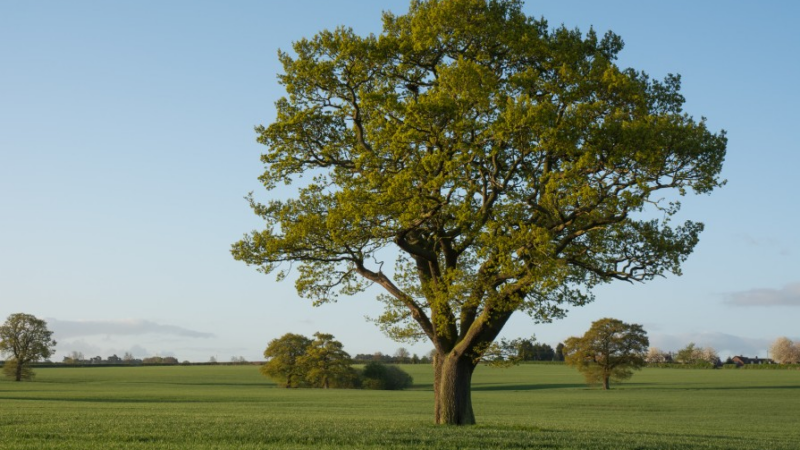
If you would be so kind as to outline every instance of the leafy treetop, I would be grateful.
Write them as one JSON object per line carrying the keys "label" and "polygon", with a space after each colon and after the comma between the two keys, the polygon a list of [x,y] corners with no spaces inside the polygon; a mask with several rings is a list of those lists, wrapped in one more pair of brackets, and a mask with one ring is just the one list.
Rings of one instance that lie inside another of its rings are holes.
{"label": "leafy treetop", "polygon": [[[725,154],[726,134],[709,132],[705,122],[684,114],[679,75],[669,75],[662,81],[614,64],[624,42],[616,35],[549,27],[545,20],[527,17],[515,0],[412,1],[407,15],[384,14],[382,34],[361,37],[344,27],[295,42],[292,53],[279,53],[284,70],[279,79],[288,94],[276,103],[277,117],[271,125],[257,127],[258,140],[268,148],[262,158],[266,169],[260,179],[268,191],[306,176],[293,198],[260,203],[251,197],[251,207],[267,227],[246,236],[231,248],[235,258],[285,277],[284,263],[295,263],[297,291],[318,304],[363,291],[372,283],[383,286],[386,311],[376,320],[391,337],[412,340],[427,335],[440,354],[473,355],[488,347],[513,312],[520,310],[543,322],[562,316],[569,305],[581,305],[592,300],[591,288],[613,280],[643,282],[670,272],[680,274],[680,265],[696,246],[702,223],[671,224],[681,204],[665,200],[670,193],[708,193],[723,183],[718,177]],[[383,262],[396,256],[394,268]]]}

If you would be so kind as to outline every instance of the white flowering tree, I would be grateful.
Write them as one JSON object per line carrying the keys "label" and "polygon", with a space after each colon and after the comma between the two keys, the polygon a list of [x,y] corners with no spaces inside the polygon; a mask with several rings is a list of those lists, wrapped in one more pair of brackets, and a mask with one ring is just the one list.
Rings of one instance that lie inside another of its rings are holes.
{"label": "white flowering tree", "polygon": [[795,343],[786,337],[780,337],[773,342],[774,343],[770,346],[769,353],[770,357],[776,362],[782,364],[795,364],[800,363],[800,342]]}
{"label": "white flowering tree", "polygon": [[650,347],[646,356],[645,361],[649,364],[654,364],[663,363],[667,362],[667,353],[663,351],[656,347]]}

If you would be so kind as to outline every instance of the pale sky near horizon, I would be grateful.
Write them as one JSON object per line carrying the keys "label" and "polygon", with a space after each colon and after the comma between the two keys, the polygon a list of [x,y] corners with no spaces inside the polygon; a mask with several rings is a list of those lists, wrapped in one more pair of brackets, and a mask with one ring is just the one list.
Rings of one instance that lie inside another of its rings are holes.
{"label": "pale sky near horizon", "polygon": [[[147,1],[132,2],[0,0],[0,320],[19,311],[46,319],[59,342],[54,361],[76,350],[87,355],[175,356],[181,360],[260,359],[268,341],[290,331],[311,336],[316,330],[333,334],[350,354],[394,351],[402,346],[422,355],[433,345],[394,343],[363,317],[381,312],[372,292],[317,308],[297,296],[291,281],[279,283],[229,256],[230,245],[260,224],[243,198],[251,190],[262,200],[267,196],[257,179],[262,170],[253,127],[274,119],[274,102],[285,93],[275,78],[280,68],[275,52],[291,49],[291,42],[340,25],[352,26],[358,34],[380,33],[380,11],[406,12],[408,1]],[[596,303],[572,310],[566,319],[540,326],[521,313],[514,317],[503,334],[508,338],[532,336],[551,345],[584,332],[593,321],[606,316],[644,325],[654,346],[674,351],[691,342],[715,347],[721,355],[767,356],[768,344],[780,335],[800,340],[800,202],[796,185],[800,156],[797,132],[800,126],[800,3],[792,1],[587,1],[526,1],[525,12],[556,25],[617,32],[627,44],[617,63],[662,78],[669,73],[681,73],[688,114],[707,117],[710,130],[728,130],[728,154],[722,174],[729,184],[708,196],[686,196],[680,218],[705,222],[706,229],[679,277],[671,276],[642,285],[615,283],[596,290]]]}

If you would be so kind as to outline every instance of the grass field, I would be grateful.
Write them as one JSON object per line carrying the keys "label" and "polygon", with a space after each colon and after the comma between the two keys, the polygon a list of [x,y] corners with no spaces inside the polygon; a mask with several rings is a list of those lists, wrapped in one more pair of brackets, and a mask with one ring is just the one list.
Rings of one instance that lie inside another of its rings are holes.
{"label": "grass field", "polygon": [[478,368],[473,380],[473,401],[479,425],[472,427],[445,427],[432,425],[432,373],[429,366],[404,366],[415,378],[415,389],[401,392],[345,390],[285,390],[263,378],[254,366],[197,366],[78,368],[40,368],[35,382],[22,383],[0,380],[0,449],[329,449],[333,448],[448,449],[800,449],[800,371],[691,370],[646,369],[608,392],[584,386],[578,373],[565,366],[525,365],[508,369]]}

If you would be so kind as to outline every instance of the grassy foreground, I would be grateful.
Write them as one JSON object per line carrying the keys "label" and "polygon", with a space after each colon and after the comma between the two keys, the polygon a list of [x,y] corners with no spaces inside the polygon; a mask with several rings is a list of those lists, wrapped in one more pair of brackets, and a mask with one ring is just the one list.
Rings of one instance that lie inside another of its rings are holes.
{"label": "grassy foreground", "polygon": [[508,369],[478,368],[473,380],[473,400],[479,425],[472,427],[445,427],[432,425],[432,373],[429,366],[404,366],[415,378],[415,389],[399,392],[344,390],[285,390],[264,379],[254,366],[206,366],[75,368],[38,368],[36,382],[22,383],[0,380],[0,449],[300,449],[364,448],[376,449],[797,449],[800,444],[800,371],[771,371],[644,369],[625,384],[612,385],[612,392],[586,387],[575,370],[564,366],[525,365]]}

